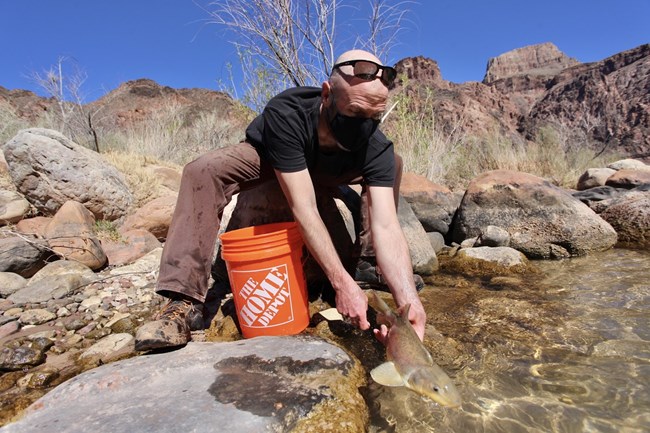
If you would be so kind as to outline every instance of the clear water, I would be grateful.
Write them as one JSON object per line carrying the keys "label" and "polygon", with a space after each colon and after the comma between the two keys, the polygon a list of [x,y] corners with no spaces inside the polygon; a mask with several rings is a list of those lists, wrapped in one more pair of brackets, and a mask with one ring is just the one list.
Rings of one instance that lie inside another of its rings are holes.
{"label": "clear water", "polygon": [[540,275],[490,280],[466,279],[451,275],[439,278],[421,294],[429,315],[443,337],[430,348],[439,364],[453,378],[465,401],[460,409],[443,408],[401,388],[389,388],[370,383],[366,392],[374,431],[415,432],[650,432],[650,252],[615,249],[588,257],[561,261],[535,262]]}

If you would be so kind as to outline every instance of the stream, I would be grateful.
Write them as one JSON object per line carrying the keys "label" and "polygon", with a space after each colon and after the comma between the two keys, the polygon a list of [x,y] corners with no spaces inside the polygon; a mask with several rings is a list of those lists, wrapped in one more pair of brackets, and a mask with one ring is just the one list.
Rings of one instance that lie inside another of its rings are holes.
{"label": "stream", "polygon": [[[505,432],[509,433],[550,432],[650,432],[650,254],[646,251],[614,249],[587,257],[558,261],[534,261],[537,271],[534,275],[473,278],[442,273],[435,276],[421,295],[430,320],[435,328],[427,330],[426,344],[436,361],[455,382],[463,398],[463,405],[457,409],[443,408],[403,388],[388,388],[370,382],[363,392],[371,412],[372,432]],[[371,368],[382,361],[383,352],[366,350],[355,353]]]}

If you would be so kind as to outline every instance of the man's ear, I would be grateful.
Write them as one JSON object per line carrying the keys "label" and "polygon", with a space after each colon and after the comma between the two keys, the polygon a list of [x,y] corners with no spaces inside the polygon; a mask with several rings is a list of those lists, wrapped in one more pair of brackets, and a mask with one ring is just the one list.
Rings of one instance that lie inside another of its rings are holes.
{"label": "man's ear", "polygon": [[321,98],[322,96],[322,104],[325,106],[329,106],[330,102],[331,90],[331,85],[328,81],[324,81],[322,85]]}

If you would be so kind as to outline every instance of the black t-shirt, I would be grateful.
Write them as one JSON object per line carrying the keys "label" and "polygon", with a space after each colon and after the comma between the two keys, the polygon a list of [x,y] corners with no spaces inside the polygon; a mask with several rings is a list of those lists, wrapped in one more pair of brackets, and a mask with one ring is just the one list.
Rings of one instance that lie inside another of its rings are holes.
{"label": "black t-shirt", "polygon": [[329,176],[341,176],[347,173],[360,173],[369,186],[393,186],[395,162],[393,144],[381,131],[377,130],[370,139],[367,147],[355,152],[338,151],[330,152],[321,152],[319,148],[317,128],[321,101],[321,89],[316,87],[295,87],[281,93],[270,100],[263,112],[252,121],[246,131],[246,140],[256,147],[262,156],[268,160],[274,168],[282,172],[295,172],[307,168],[313,176],[319,173]]}

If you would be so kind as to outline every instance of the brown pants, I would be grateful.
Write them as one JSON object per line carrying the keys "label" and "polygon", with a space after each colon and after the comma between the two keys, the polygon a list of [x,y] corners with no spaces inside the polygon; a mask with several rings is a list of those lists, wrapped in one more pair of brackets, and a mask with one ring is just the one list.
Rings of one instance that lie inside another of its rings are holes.
{"label": "brown pants", "polygon": [[[201,302],[205,302],[216,242],[223,211],[233,196],[241,191],[250,189],[265,182],[277,180],[274,171],[267,161],[261,159],[256,149],[248,143],[242,142],[237,144],[214,150],[187,164],[183,171],[179,193],[173,217],[162,255],[156,292],[168,296],[172,293],[180,293]],[[360,171],[333,178],[320,177],[312,179],[316,184],[324,186],[334,186],[352,184],[362,184],[361,205],[361,256],[374,256],[370,234],[366,190]],[[402,169],[402,159],[396,154],[395,200],[397,205]]]}

